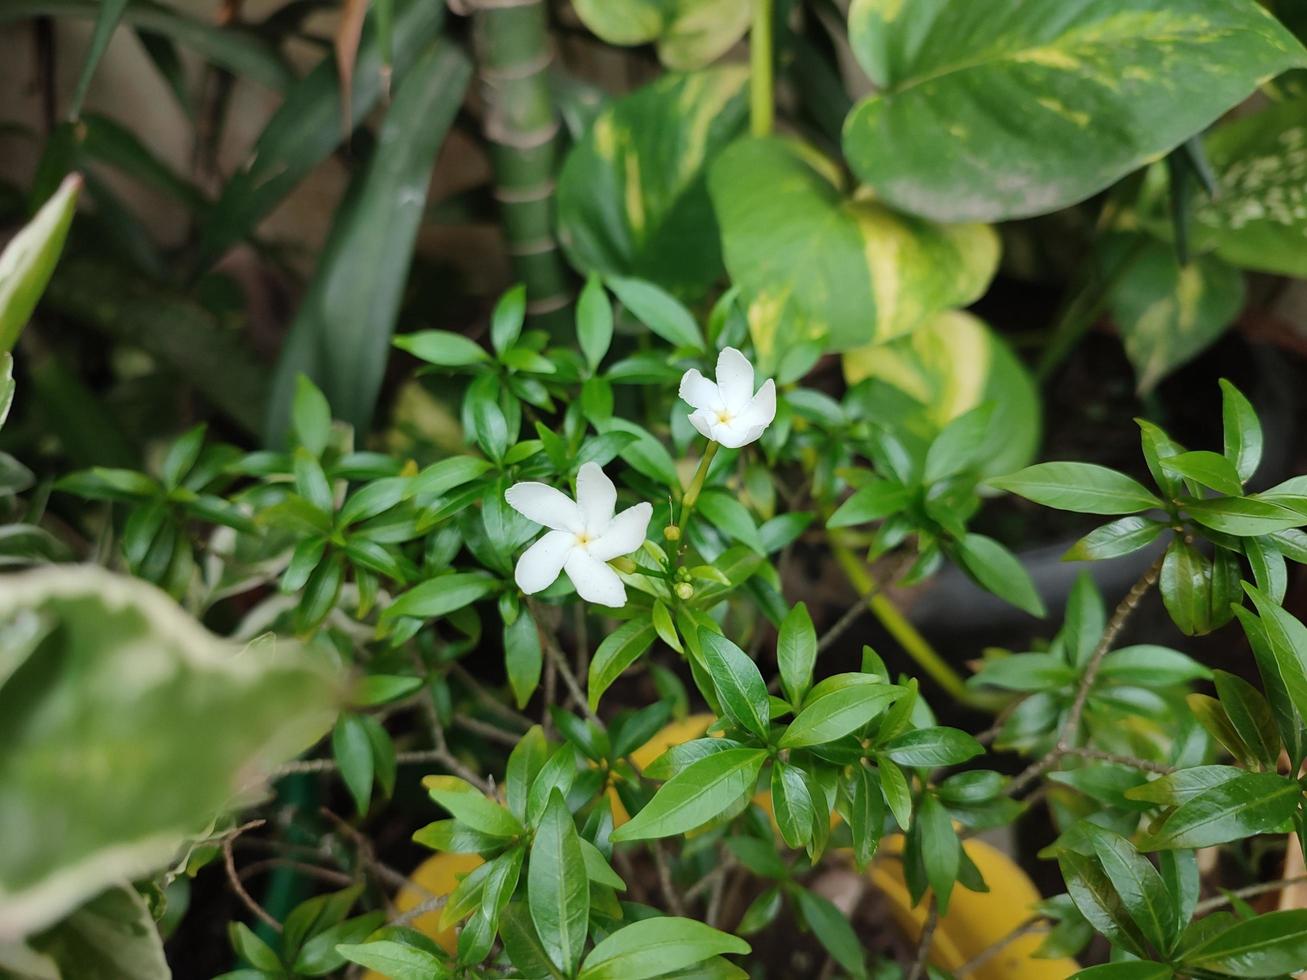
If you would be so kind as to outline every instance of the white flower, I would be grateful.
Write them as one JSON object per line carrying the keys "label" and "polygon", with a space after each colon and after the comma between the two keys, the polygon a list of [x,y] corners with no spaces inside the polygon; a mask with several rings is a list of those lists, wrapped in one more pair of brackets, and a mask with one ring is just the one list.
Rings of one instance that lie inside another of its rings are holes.
{"label": "white flower", "polygon": [[754,368],[741,352],[728,346],[719,353],[716,370],[716,383],[708,380],[696,369],[687,370],[680,383],[679,397],[695,409],[689,416],[689,420],[702,435],[728,448],[739,448],[757,440],[776,416],[775,384],[770,378],[754,393]]}
{"label": "white flower", "polygon": [[550,529],[523,554],[516,565],[515,579],[520,589],[530,596],[552,584],[564,570],[582,599],[611,607],[622,607],[627,600],[623,583],[606,562],[639,549],[645,539],[652,512],[651,503],[640,503],[615,516],[616,486],[593,461],[580,467],[576,480],[577,498],[575,502],[560,490],[540,482],[517,483],[507,490],[504,498],[518,513]]}

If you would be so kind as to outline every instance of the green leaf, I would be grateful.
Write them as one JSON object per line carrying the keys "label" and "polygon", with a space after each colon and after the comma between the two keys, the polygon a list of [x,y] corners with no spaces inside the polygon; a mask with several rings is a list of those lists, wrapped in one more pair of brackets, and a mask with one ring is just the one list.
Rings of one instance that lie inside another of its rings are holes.
{"label": "green leaf", "polygon": [[1104,964],[1079,971],[1072,975],[1071,980],[1171,980],[1175,975],[1169,964],[1138,960],[1132,960]]}
{"label": "green leaf", "polygon": [[613,831],[611,838],[614,842],[652,839],[686,833],[703,825],[723,812],[740,798],[753,790],[767,753],[765,749],[734,748],[712,753],[690,764],[663,785],[648,804],[627,823]]}
{"label": "green leaf", "polygon": [[892,739],[880,748],[883,754],[901,766],[932,768],[959,764],[984,753],[984,747],[970,735],[958,729],[945,727],[932,727],[907,732]]}
{"label": "green leaf", "polygon": [[476,342],[462,335],[442,330],[424,330],[397,336],[393,342],[395,346],[428,363],[441,367],[455,368],[487,363],[490,359],[489,354]]}
{"label": "green leaf", "polygon": [[1129,516],[1102,526],[1080,539],[1063,557],[1063,561],[1091,561],[1108,559],[1132,553],[1152,543],[1169,526],[1165,523],[1138,516]]}
{"label": "green leaf", "polygon": [[1184,965],[1222,975],[1240,977],[1269,977],[1300,972],[1307,963],[1307,910],[1294,909],[1269,913],[1241,921],[1209,938],[1183,954]]}
{"label": "green leaf", "polygon": [[391,980],[440,980],[451,975],[445,963],[433,953],[415,946],[391,940],[377,940],[359,944],[340,944],[335,949],[345,960],[381,974]]}
{"label": "green leaf", "polygon": [[1107,654],[1102,661],[1099,674],[1101,679],[1115,683],[1154,688],[1186,683],[1195,680],[1211,678],[1212,673],[1208,668],[1182,653],[1168,648],[1147,644],[1123,647]]}
{"label": "green leaf", "polygon": [[1267,696],[1272,706],[1281,738],[1296,766],[1304,751],[1304,727],[1302,717],[1307,701],[1307,629],[1261,592],[1245,587],[1258,609],[1260,619],[1241,607],[1235,610],[1253,651]]}
{"label": "green leaf", "polygon": [[[605,107],[569,154],[562,169],[557,190],[560,241],[571,263],[580,270],[609,277],[632,277],[656,283],[679,295],[696,295],[719,276],[722,268],[716,223],[705,184],[705,167],[745,127],[747,68],[736,64],[685,75],[666,75]],[[702,347],[702,340],[671,339],[652,322],[646,324],[673,343]],[[623,298],[622,302],[644,321],[645,314]],[[683,324],[679,335],[689,338]]]}
{"label": "green leaf", "polygon": [[1085,824],[1084,829],[1089,835],[1094,852],[1130,916],[1150,943],[1163,954],[1169,952],[1177,936],[1174,903],[1160,874],[1126,839],[1110,831],[1092,824]]}
{"label": "green leaf", "polygon": [[1256,413],[1248,399],[1228,380],[1221,378],[1219,382],[1222,392],[1223,450],[1226,458],[1233,464],[1240,479],[1246,481],[1254,475],[1261,461],[1263,445],[1262,429]]}
{"label": "green leaf", "polygon": [[1053,654],[1018,654],[1008,656],[994,657],[985,661],[979,671],[969,679],[968,684],[975,686],[987,685],[1015,691],[1036,691],[1067,686],[1075,679],[1075,671],[1060,657]]}
{"label": "green leaf", "polygon": [[340,716],[333,731],[332,742],[333,753],[342,777],[354,801],[359,814],[365,814],[369,808],[374,774],[373,753],[370,738],[362,720],[359,716],[347,713]]}
{"label": "green leaf", "polygon": [[302,372],[318,381],[337,415],[363,433],[368,430],[377,397],[425,203],[432,164],[457,111],[471,73],[470,63],[457,44],[439,37],[416,55],[413,65],[400,75],[394,98],[389,105],[373,155],[354,181],[335,218],[316,270],[281,352],[268,411],[268,442],[278,444],[287,423],[296,377]]}
{"label": "green leaf", "polygon": [[1270,773],[1245,773],[1201,792],[1180,805],[1141,845],[1150,850],[1181,848],[1191,849],[1212,846],[1274,830],[1290,819],[1302,795],[1302,790],[1295,781]]}
{"label": "green leaf", "polygon": [[1281,745],[1274,715],[1268,702],[1256,688],[1241,678],[1218,669],[1214,674],[1214,681],[1221,705],[1243,744],[1249,750],[1251,757],[1263,770],[1274,771],[1280,758]]}
{"label": "green leaf", "polygon": [[537,827],[531,848],[527,884],[528,903],[532,922],[551,960],[569,976],[574,973],[580,961],[587,935],[590,910],[590,891],[580,841],[571,815],[561,794],[555,791],[551,796]]}
{"label": "green leaf", "polygon": [[382,612],[382,621],[392,620],[399,617],[415,617],[425,619],[432,619],[447,615],[491,594],[499,587],[497,581],[483,572],[445,574],[423,582],[404,593]]}
{"label": "green leaf", "polygon": [[1159,579],[1159,588],[1166,608],[1178,628],[1188,636],[1208,632],[1211,616],[1211,565],[1204,556],[1178,536],[1168,547]]}
{"label": "green leaf", "polygon": [[843,148],[854,172],[892,205],[942,221],[999,220],[1053,212],[1084,199],[1200,131],[1246,98],[1265,78],[1307,63],[1307,55],[1291,34],[1250,0],[1214,4],[1201,0],[1178,0],[1160,7],[1149,0],[1126,0],[1110,4],[1079,0],[1060,5],[1057,18],[1018,0],[1000,0],[982,5],[933,0],[902,5],[893,0],[855,0],[849,15],[850,44],[877,90],[855,106],[844,125]]}
{"label": "green leaf", "polygon": [[526,902],[513,900],[503,911],[500,922],[501,936],[506,951],[513,964],[526,977],[543,977],[556,978],[560,977],[535,929]]}
{"label": "green leaf", "polygon": [[13,356],[8,352],[1,352],[0,357],[0,428],[3,428],[12,405],[16,386],[13,380]]}
{"label": "green leaf", "polygon": [[985,292],[998,264],[999,244],[993,229],[980,225],[939,225],[895,212],[883,202],[852,194],[835,164],[805,144],[769,137],[736,141],[710,168],[709,186],[720,225],[726,268],[747,302],[750,329],[763,369],[771,372],[792,345],[820,340],[826,348],[841,351],[887,340],[913,331],[944,311],[969,304]]}
{"label": "green leaf", "polygon": [[[246,236],[309,174],[351,135],[342,125],[343,117],[362,124],[387,92],[387,77],[403,82],[416,59],[436,37],[444,19],[444,9],[418,0],[396,0],[392,72],[383,75],[377,33],[371,18],[365,24],[355,58],[350,107],[342,114],[338,69],[335,57],[323,58],[306,76],[290,85],[280,106],[266,125],[242,165],[236,168],[201,229],[199,269],[206,269]],[[186,40],[242,37],[239,33],[188,20]],[[294,79],[269,50],[280,75],[272,86],[280,88]],[[126,15],[126,20],[156,5],[130,3]],[[424,140],[428,134],[413,134],[411,139]],[[244,69],[236,68],[237,76],[248,77]]]}
{"label": "green leaf", "polygon": [[156,588],[94,568],[66,566],[6,577],[0,596],[0,626],[5,654],[0,665],[0,810],[14,826],[63,828],[59,834],[35,834],[20,848],[0,849],[0,917],[11,934],[22,935],[45,927],[112,883],[146,877],[173,860],[178,850],[230,805],[234,786],[247,786],[272,767],[307,748],[331,727],[340,686],[292,643],[256,644],[244,650],[210,635]]}
{"label": "green leaf", "polygon": [[1107,304],[1120,330],[1126,353],[1135,369],[1138,392],[1149,393],[1160,380],[1210,346],[1224,333],[1243,307],[1245,292],[1243,273],[1211,254],[1195,256],[1181,265],[1174,244],[1141,234],[1110,236],[1100,247],[1100,265],[1112,279]]}
{"label": "green leaf", "polygon": [[1218,493],[1238,497],[1243,493],[1242,484],[1233,464],[1223,455],[1206,451],[1191,451],[1174,456],[1164,457],[1159,461],[1165,469],[1193,481]]}
{"label": "green leaf", "polygon": [[616,45],[635,45],[656,42],[658,55],[663,64],[673,70],[688,70],[701,67],[715,60],[739,41],[749,26],[752,8],[747,0],[575,0],[574,9],[585,25],[603,40]]}
{"label": "green leaf", "polygon": [[652,622],[636,619],[628,622],[606,636],[597,649],[590,663],[587,687],[588,699],[591,710],[595,710],[603,694],[620,675],[646,652],[653,643],[655,632]]}
{"label": "green leaf", "polygon": [[613,310],[606,291],[598,275],[591,273],[578,299],[576,319],[576,330],[579,345],[591,370],[596,370],[610,348],[613,332]]}
{"label": "green leaf", "polygon": [[748,954],[752,948],[744,940],[719,931],[695,920],[671,916],[659,916],[634,922],[621,928],[596,945],[582,965],[578,980],[644,980],[669,974],[721,954]]}
{"label": "green leaf", "polygon": [[337,946],[359,943],[385,922],[385,912],[375,911],[338,923],[306,940],[294,962],[293,969],[295,973],[304,976],[323,976],[336,971],[346,963],[343,957],[337,950]]}
{"label": "green leaf", "polygon": [[492,344],[496,352],[502,355],[513,347],[521,333],[526,314],[526,286],[518,283],[501,296],[492,313],[490,334]]}
{"label": "green leaf", "polygon": [[127,5],[127,0],[102,0],[90,42],[68,111],[68,116],[75,121],[81,114],[81,108],[95,72],[112,35],[117,27]]}
{"label": "green leaf", "polygon": [[703,659],[718,694],[722,707],[733,722],[763,740],[767,738],[770,713],[766,684],[754,662],[736,645],[725,637],[703,628],[699,635]]}
{"label": "green leaf", "polygon": [[522,824],[506,809],[487,797],[478,789],[461,778],[445,775],[429,775],[421,781],[433,800],[449,811],[456,819],[485,834],[503,838],[515,837],[523,832]]}
{"label": "green leaf", "polygon": [[57,191],[9,242],[0,254],[0,354],[8,353],[15,345],[53,273],[73,218],[82,184],[81,178],[74,174],[65,178]]}
{"label": "green leaf", "polygon": [[1227,496],[1203,500],[1186,501],[1183,505],[1186,514],[1200,525],[1228,534],[1239,536],[1258,536],[1300,526],[1307,523],[1307,516],[1273,500],[1250,497]]}
{"label": "green leaf", "polygon": [[746,506],[734,496],[722,490],[706,490],[700,496],[696,506],[705,519],[730,539],[738,542],[760,554],[765,554],[766,550],[753,517]]}
{"label": "green leaf", "polygon": [[1088,922],[1114,944],[1137,956],[1146,957],[1146,940],[1130,916],[1121,898],[1096,857],[1085,856],[1063,848],[1058,854],[1058,862],[1069,893],[1076,906]]}
{"label": "green leaf", "polygon": [[1033,465],[1013,474],[986,481],[993,487],[1011,492],[1042,505],[1062,510],[1104,515],[1125,514],[1162,507],[1162,502],[1135,480],[1111,469],[1094,464],[1070,462],[1047,462]]}
{"label": "green leaf", "polygon": [[865,978],[867,974],[864,959],[865,954],[860,941],[845,915],[830,901],[801,887],[793,890],[804,919],[822,944],[837,962],[854,978]]}
{"label": "green leaf", "polygon": [[911,790],[906,777],[902,770],[890,760],[885,758],[877,758],[881,789],[885,799],[900,828],[909,829],[912,810],[912,799]]}
{"label": "green leaf", "polygon": [[962,472],[970,470],[983,460],[986,447],[986,435],[992,422],[994,407],[990,404],[983,404],[952,420],[931,443],[927,452],[922,480],[926,484],[932,484]]}
{"label": "green leaf", "polygon": [[812,676],[818,652],[816,632],[805,604],[800,602],[789,611],[779,628],[777,644],[777,658],[781,681],[787,697],[793,705],[799,705],[812,684]]}
{"label": "green leaf", "polygon": [[530,613],[524,609],[513,623],[504,627],[503,637],[506,670],[510,687],[514,693],[515,703],[520,711],[529,702],[539,682],[543,663],[542,650],[537,627]]}
{"label": "green leaf", "polygon": [[803,772],[800,768],[778,760],[773,765],[771,780],[772,809],[783,840],[792,848],[803,848],[813,837],[816,814],[811,794]]}
{"label": "green leaf", "polygon": [[800,748],[832,742],[860,728],[904,694],[903,688],[884,683],[874,675],[861,673],[844,673],[824,679],[813,688],[804,700],[801,709],[782,735],[778,744],[782,748]]}
{"label": "green leaf", "polygon": [[992,538],[969,532],[956,546],[960,562],[966,572],[982,587],[1031,615],[1041,617],[1045,614],[1045,607],[1028,573],[1018,558]]}
{"label": "green leaf", "polygon": [[913,498],[913,488],[885,480],[876,479],[856,490],[831,516],[826,526],[833,529],[858,525],[888,517],[905,509]]}
{"label": "green leaf", "polygon": [[655,334],[674,346],[703,349],[704,343],[699,327],[690,311],[662,288],[648,281],[619,277],[611,277],[606,281],[608,286],[627,310]]}

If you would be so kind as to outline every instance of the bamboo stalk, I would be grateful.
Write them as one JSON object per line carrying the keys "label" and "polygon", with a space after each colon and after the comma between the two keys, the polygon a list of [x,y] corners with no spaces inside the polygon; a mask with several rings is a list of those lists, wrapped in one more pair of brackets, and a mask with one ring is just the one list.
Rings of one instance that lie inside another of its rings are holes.
{"label": "bamboo stalk", "polygon": [[547,325],[558,322],[572,299],[568,277],[557,242],[554,225],[554,197],[559,119],[548,88],[547,72],[554,54],[548,28],[545,0],[472,0],[473,33],[484,102],[484,133],[490,145],[496,186],[495,190],[515,277],[527,286],[527,314]]}

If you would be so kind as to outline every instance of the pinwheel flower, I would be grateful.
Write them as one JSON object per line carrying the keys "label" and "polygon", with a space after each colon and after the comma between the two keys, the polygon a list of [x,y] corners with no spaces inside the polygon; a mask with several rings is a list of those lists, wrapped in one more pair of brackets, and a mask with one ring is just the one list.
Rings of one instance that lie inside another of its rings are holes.
{"label": "pinwheel flower", "polygon": [[705,378],[697,368],[687,371],[681,380],[679,397],[696,410],[689,415],[689,420],[701,434],[727,448],[739,448],[756,441],[775,418],[776,408],[775,384],[770,378],[754,393],[755,372],[752,365],[738,349],[727,347],[720,352],[716,368],[716,383]]}
{"label": "pinwheel flower", "polygon": [[580,467],[576,483],[576,502],[554,487],[538,482],[518,482],[505,492],[507,503],[526,518],[550,529],[519,557],[515,571],[515,582],[526,595],[534,594],[548,587],[564,571],[583,600],[612,607],[622,607],[627,600],[623,583],[607,562],[641,548],[652,513],[651,503],[640,503],[615,515],[616,487],[599,466],[589,461]]}

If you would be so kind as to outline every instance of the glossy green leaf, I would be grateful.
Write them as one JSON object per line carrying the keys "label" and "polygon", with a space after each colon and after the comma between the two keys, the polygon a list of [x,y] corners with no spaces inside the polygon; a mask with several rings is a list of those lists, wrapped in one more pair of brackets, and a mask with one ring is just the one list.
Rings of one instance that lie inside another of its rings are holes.
{"label": "glossy green leaf", "polygon": [[747,70],[741,66],[726,66],[684,75],[668,75],[620,99],[601,112],[565,161],[558,183],[559,239],[572,264],[585,273],[646,279],[678,293],[698,293],[721,274],[721,254],[705,181],[706,166],[745,127]]}
{"label": "glossy green leaf", "polygon": [[1269,913],[1239,922],[1209,938],[1184,953],[1183,960],[1186,965],[1221,975],[1237,977],[1269,977],[1300,972],[1307,963],[1307,910],[1293,909]]}
{"label": "glossy green leaf", "polygon": [[543,662],[542,650],[537,627],[530,613],[524,609],[512,624],[504,627],[503,636],[506,672],[518,709],[522,709],[532,697],[540,680]]}
{"label": "glossy green leaf", "polygon": [[1307,53],[1288,31],[1251,0],[1119,0],[1061,0],[1053,17],[1045,5],[1006,0],[980,4],[947,0],[855,0],[849,16],[850,46],[878,90],[856,106],[844,125],[843,149],[854,172],[894,206],[942,221],[1000,220],[1052,212],[1084,199],[1191,137],[1244,99],[1264,80],[1282,71],[1307,65]]}
{"label": "glossy green leaf", "polygon": [[1047,507],[1083,513],[1111,515],[1132,513],[1161,507],[1163,503],[1138,482],[1123,474],[1096,464],[1069,462],[1048,462],[1033,465],[1010,475],[990,479],[988,483],[992,486],[1018,495]]}
{"label": "glossy green leaf", "polygon": [[744,35],[750,23],[752,8],[748,0],[575,0],[574,9],[585,25],[603,40],[615,45],[636,45],[656,42],[658,55],[663,64],[674,70],[688,70],[704,66],[726,52]]}
{"label": "glossy green leaf", "polygon": [[964,570],[984,588],[1031,615],[1042,617],[1045,613],[1044,605],[1028,573],[1019,559],[995,540],[979,534],[969,533],[957,544],[958,559]]}
{"label": "glossy green leaf", "polygon": [[1091,561],[1108,559],[1132,553],[1152,543],[1168,527],[1165,523],[1138,516],[1128,516],[1100,527],[1081,538],[1062,558],[1067,561]]}
{"label": "glossy green leaf", "polygon": [[1069,893],[1077,908],[1094,929],[1107,937],[1113,944],[1141,957],[1146,956],[1147,945],[1143,935],[1134,923],[1121,898],[1096,857],[1085,856],[1065,849],[1058,853],[1058,862]]}
{"label": "glossy green leaf", "polygon": [[478,572],[469,572],[439,576],[421,583],[398,597],[382,614],[383,621],[408,616],[426,619],[432,619],[445,616],[493,593],[497,587],[496,581],[488,575]]}
{"label": "glossy green leaf", "polygon": [[1261,424],[1253,407],[1246,397],[1229,381],[1222,378],[1219,382],[1222,394],[1223,450],[1226,457],[1233,464],[1240,479],[1246,481],[1254,475],[1262,459],[1263,439]]}
{"label": "glossy green leaf", "polygon": [[787,614],[779,629],[777,643],[777,660],[782,685],[792,705],[800,704],[811,685],[813,672],[818,652],[818,644],[815,629],[805,603],[798,603]]}
{"label": "glossy green leaf", "polygon": [[860,941],[846,917],[831,901],[804,888],[797,888],[792,893],[796,898],[804,919],[825,948],[839,964],[855,978],[865,978],[867,973],[864,961],[865,954]]}
{"label": "glossy green leaf", "polygon": [[415,946],[391,940],[377,940],[359,944],[341,944],[335,948],[345,960],[381,974],[392,980],[440,980],[451,975],[445,963],[433,953]]}
{"label": "glossy green leaf", "polygon": [[655,632],[652,622],[636,619],[629,621],[603,638],[590,663],[587,687],[588,700],[592,711],[596,708],[603,694],[620,675],[646,652],[653,643]]}
{"label": "glossy green leaf", "polygon": [[1307,516],[1272,499],[1228,496],[1196,501],[1186,501],[1183,506],[1186,514],[1199,524],[1217,531],[1238,536],[1259,536],[1307,524]]}
{"label": "glossy green leaf", "polygon": [[669,974],[721,954],[747,954],[751,949],[747,942],[694,920],[672,916],[659,916],[634,922],[621,928],[596,945],[582,965],[578,980],[644,980]]}
{"label": "glossy green leaf", "polygon": [[456,819],[485,834],[503,838],[514,837],[522,832],[523,826],[509,811],[483,794],[480,790],[458,777],[443,775],[431,775],[423,778],[423,784],[434,801],[449,811]]}
{"label": "glossy green leaf", "polygon": [[1094,852],[1130,916],[1153,947],[1163,952],[1169,951],[1177,936],[1174,903],[1158,870],[1124,838],[1110,831],[1092,824],[1085,824]]}
{"label": "glossy green leaf", "polygon": [[1174,848],[1192,849],[1206,847],[1272,831],[1289,820],[1303,793],[1295,781],[1270,773],[1245,773],[1201,792],[1180,805],[1142,845],[1151,850]]}
{"label": "glossy green leaf", "polygon": [[941,914],[946,914],[954,885],[957,879],[961,858],[961,843],[953,827],[950,815],[932,792],[922,796],[912,831],[920,851],[920,858],[925,868],[926,876]]}
{"label": "glossy green leaf", "polygon": [[1249,751],[1252,761],[1258,763],[1263,770],[1274,771],[1280,758],[1281,744],[1273,712],[1265,697],[1252,685],[1238,676],[1219,670],[1214,672],[1214,681],[1221,705],[1243,744]]}
{"label": "glossy green leaf", "polygon": [[46,926],[113,882],[147,876],[171,860],[184,840],[195,836],[262,772],[308,747],[330,727],[340,693],[337,684],[288,643],[255,645],[243,651],[210,635],[156,588],[91,567],[66,566],[7,577],[0,599],[5,654],[0,671],[0,770],[0,819],[12,826],[63,828],[59,834],[32,834],[22,848],[8,848],[0,858],[0,915],[10,935],[21,935]]}
{"label": "glossy green leaf", "polygon": [[942,727],[930,727],[903,733],[881,746],[880,751],[901,766],[930,768],[960,764],[985,752],[983,746],[970,735],[956,728]]}
{"label": "glossy green leaf", "polygon": [[723,636],[705,629],[700,631],[699,637],[704,663],[712,679],[722,706],[733,722],[762,739],[767,738],[770,713],[766,684],[754,662],[735,644]]}
{"label": "glossy green leaf", "polygon": [[1236,496],[1243,494],[1242,484],[1232,462],[1222,455],[1207,451],[1191,451],[1168,457],[1163,457],[1159,461],[1166,470],[1221,494]]}
{"label": "glossy green leaf", "polygon": [[814,687],[805,698],[801,709],[782,735],[778,744],[783,748],[800,748],[832,742],[860,728],[904,694],[903,688],[887,684],[871,674],[845,673],[826,678]]}
{"label": "glossy green leaf", "polygon": [[532,921],[550,959],[568,975],[573,974],[580,962],[589,926],[590,904],[589,885],[579,838],[573,820],[561,794],[554,791],[538,824],[531,849],[527,882],[528,904]]}
{"label": "glossy green leaf", "polygon": [[995,272],[1000,248],[994,230],[982,225],[938,225],[894,212],[884,204],[864,196],[850,196],[834,164],[809,147],[772,137],[739,141],[722,153],[710,170],[709,185],[721,230],[726,269],[747,300],[750,331],[764,370],[772,371],[790,345],[819,340],[828,349],[845,350],[907,334],[946,310],[968,304],[983,293]]}
{"label": "glossy green leaf", "polygon": [[663,785],[648,804],[627,823],[613,831],[611,838],[614,842],[653,839],[685,833],[707,823],[753,789],[767,754],[763,749],[734,748],[713,753],[692,763]]}

